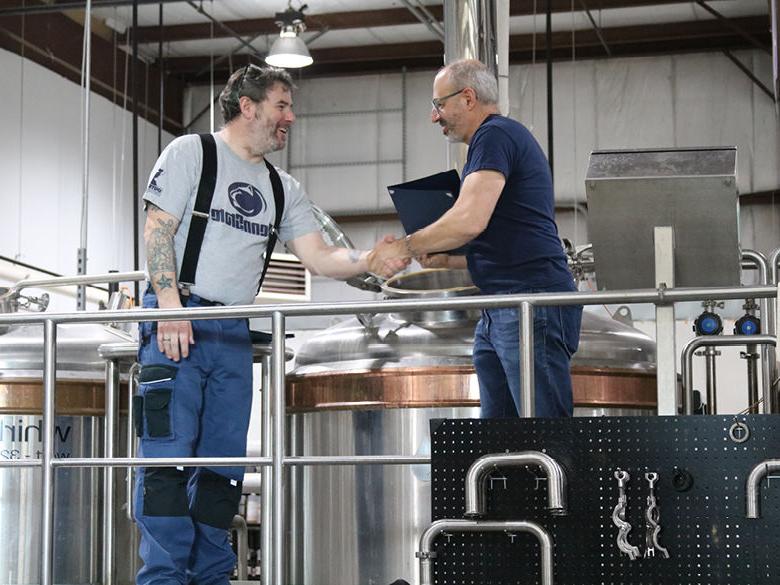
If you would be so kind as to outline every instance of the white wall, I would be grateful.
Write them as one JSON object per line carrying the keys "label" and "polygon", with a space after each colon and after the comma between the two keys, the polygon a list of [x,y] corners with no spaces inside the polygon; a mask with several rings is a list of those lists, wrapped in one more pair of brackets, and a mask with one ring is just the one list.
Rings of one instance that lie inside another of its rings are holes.
{"label": "white wall", "polygon": [[[81,111],[82,91],[78,85],[37,64],[9,52],[0,50],[0,69],[3,73],[3,82],[0,86],[0,125],[3,129],[3,139],[0,143],[0,174],[3,178],[3,189],[0,195],[4,212],[0,218],[0,254],[54,272],[71,275],[77,272],[77,250],[80,245],[82,182]],[[87,273],[103,273],[111,269],[125,271],[133,269],[133,204],[140,205],[140,195],[132,194],[132,115],[93,92],[91,99]],[[157,128],[140,118],[139,123],[140,185],[144,186],[157,154]],[[10,269],[0,270],[0,283],[12,282],[22,272]],[[65,296],[67,309],[73,308],[72,299]],[[164,146],[173,136],[163,132]]]}

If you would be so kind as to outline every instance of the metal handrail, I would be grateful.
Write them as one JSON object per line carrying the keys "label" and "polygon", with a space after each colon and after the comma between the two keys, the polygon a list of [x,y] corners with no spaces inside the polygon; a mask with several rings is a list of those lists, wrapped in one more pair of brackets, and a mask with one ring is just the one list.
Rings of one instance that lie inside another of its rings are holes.
{"label": "metal handrail", "polygon": [[[754,345],[769,346],[775,346],[777,341],[776,337],[768,335],[732,335],[728,336],[705,336],[695,337],[684,345],[681,355],[681,369],[682,389],[685,400],[685,415],[693,415],[693,371],[692,362],[695,351],[701,347],[726,347]],[[767,389],[765,389],[763,399],[766,407],[768,400]]]}
{"label": "metal handrail", "polygon": [[424,300],[417,299],[385,300],[364,302],[310,303],[294,303],[283,305],[247,305],[179,308],[175,309],[142,309],[41,314],[4,314],[0,320],[1,325],[37,324],[48,321],[57,324],[156,321],[188,319],[193,320],[223,318],[255,318],[272,317],[274,313],[287,317],[308,316],[329,316],[351,314],[358,312],[393,313],[412,309],[427,310],[445,310],[493,308],[514,308],[525,302],[535,306],[591,305],[616,304],[670,304],[704,299],[725,300],[752,298],[773,298],[778,290],[772,285],[756,286],[692,288],[668,288],[591,292],[546,293],[507,295],[492,295]]}
{"label": "metal handrail", "polygon": [[[360,312],[390,313],[412,308],[426,310],[513,307],[520,307],[521,360],[523,380],[531,380],[533,345],[526,342],[531,333],[534,306],[565,305],[596,305],[616,303],[652,303],[658,305],[705,299],[775,298],[779,290],[771,286],[687,288],[670,289],[662,288],[631,291],[554,293],[527,295],[507,295],[429,300],[416,299],[351,303],[328,303],[169,309],[144,309],[71,313],[2,315],[0,324],[44,323],[44,354],[43,383],[44,391],[42,469],[42,556],[41,585],[52,585],[53,541],[54,472],[56,468],[79,465],[101,467],[96,460],[59,460],[54,458],[54,400],[56,376],[57,324],[150,321],[190,319],[272,317],[271,388],[273,392],[273,441],[271,458],[195,458],[130,460],[113,458],[102,462],[138,466],[207,465],[219,466],[241,464],[271,466],[273,487],[271,583],[283,583],[284,554],[283,473],[285,465],[294,463],[284,455],[285,407],[285,316],[339,315]],[[533,415],[533,404],[523,411],[529,416]],[[18,464],[39,464],[31,462],[8,462]]]}

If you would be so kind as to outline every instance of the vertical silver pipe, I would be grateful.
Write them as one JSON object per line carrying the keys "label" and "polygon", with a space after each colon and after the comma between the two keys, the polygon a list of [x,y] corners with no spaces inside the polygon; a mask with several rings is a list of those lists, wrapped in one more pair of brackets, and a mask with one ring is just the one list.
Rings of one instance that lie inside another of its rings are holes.
{"label": "vertical silver pipe", "polygon": [[[678,401],[676,367],[677,357],[675,339],[675,309],[673,304],[659,304],[655,304],[656,320],[657,391],[657,401],[658,415],[676,415],[678,411]],[[654,231],[655,269],[654,280],[659,290],[675,287],[674,251],[675,247],[675,241],[673,228],[669,226],[655,226]]]}
{"label": "vertical silver pipe", "polygon": [[[133,403],[137,379],[137,374],[141,365],[135,362],[131,367],[128,373],[128,384],[127,449],[127,456],[131,458],[135,456],[136,448],[136,441],[134,419],[135,415]],[[127,467],[126,474],[127,506],[126,508],[128,520],[133,521],[133,506],[134,484],[133,486],[134,475],[132,467]]]}
{"label": "vertical silver pipe", "polygon": [[[84,18],[83,69],[82,73],[84,94],[83,129],[83,162],[81,223],[80,230],[80,247],[77,253],[77,260],[78,274],[87,274],[88,203],[89,199],[89,151],[90,141],[89,137],[90,117],[91,69],[91,0],[86,1]],[[86,310],[86,286],[78,286],[77,291],[77,310]]]}
{"label": "vertical silver pipe", "polygon": [[[272,504],[271,469],[266,465],[261,472],[261,525],[260,529],[261,539],[261,585],[268,585],[272,584],[271,565],[272,537]],[[273,432],[272,425],[271,407],[272,401],[271,359],[270,355],[264,355],[261,360],[262,374],[261,419],[261,430],[262,434],[261,453],[263,457],[271,457],[272,436]]]}
{"label": "vertical silver pipe", "polygon": [[55,418],[56,357],[56,339],[57,335],[56,324],[48,318],[44,323],[44,365],[43,374],[44,396],[43,423],[43,445],[42,472],[43,478],[42,493],[41,552],[41,585],[53,585],[53,547],[54,543],[53,534],[54,470],[52,466]]}
{"label": "vertical silver pipe", "polygon": [[[90,573],[91,579],[90,583],[97,583],[101,580],[100,565],[100,559],[97,553],[98,545],[101,541],[102,536],[100,522],[101,510],[99,510],[100,502],[100,497],[99,492],[101,483],[100,479],[104,470],[94,467],[89,468],[90,486],[90,550],[94,552],[90,556]],[[96,416],[92,418],[90,438],[93,457],[101,455],[98,451],[102,435],[99,427],[101,418]]]}
{"label": "vertical silver pipe", "polygon": [[274,390],[272,464],[273,488],[272,496],[273,500],[273,559],[271,571],[273,576],[272,581],[273,585],[282,585],[286,582],[284,578],[285,558],[284,535],[284,469],[283,465],[284,453],[285,377],[285,317],[283,313],[277,311],[272,314],[272,385]]}
{"label": "vertical silver pipe", "polygon": [[[304,470],[303,466],[296,465],[291,467],[287,472],[288,476],[289,496],[287,504],[289,523],[287,530],[290,536],[289,541],[289,554],[288,583],[292,585],[298,585],[303,582],[300,559],[302,558],[301,539],[303,535],[302,518],[302,483]],[[291,415],[288,420],[289,448],[289,454],[293,456],[304,454],[300,451],[302,426],[298,415]]]}
{"label": "vertical silver pipe", "polygon": [[233,517],[232,528],[236,534],[237,564],[237,579],[240,581],[246,581],[248,578],[248,528],[246,520],[243,516],[237,515]]}
{"label": "vertical silver pipe", "polygon": [[[762,377],[762,392],[763,402],[759,412],[771,413],[771,388],[774,370],[773,364],[774,358],[774,348],[768,345],[762,345],[760,350]],[[757,267],[759,274],[759,284],[764,285],[769,284],[770,272],[769,260],[762,253],[751,250],[742,250],[742,259],[750,261]],[[769,333],[772,328],[773,310],[771,299],[759,299],[759,307],[762,324],[762,333]],[[748,358],[748,387],[750,392],[751,369],[755,370],[755,361]],[[753,404],[758,401],[757,395],[756,400],[749,403]],[[751,353],[749,347],[747,353]]]}
{"label": "vertical silver pipe", "polygon": [[[775,348],[769,348],[767,355],[767,361],[769,362],[768,373],[769,387],[768,389],[769,395],[764,397],[767,402],[765,412],[772,413],[780,412],[780,405],[778,405],[774,390],[774,382],[777,376],[778,369],[775,361],[776,357]],[[765,332],[770,335],[778,335],[778,328],[776,321],[778,314],[778,303],[776,298],[769,298],[767,302],[766,328]],[[768,284],[774,285],[778,285],[778,263],[780,260],[780,247],[771,253],[768,259]]]}
{"label": "vertical silver pipe", "polygon": [[[759,401],[758,380],[758,372],[756,362],[759,358],[757,345],[748,344],[746,347],[747,373],[748,393],[748,405],[750,414],[758,414],[759,410],[758,401]],[[763,346],[764,349],[769,346]]]}
{"label": "vertical silver pipe", "polygon": [[[114,529],[115,469],[107,466],[104,470],[103,499],[103,580],[102,585],[114,585],[114,560],[115,538]],[[119,368],[116,359],[107,360],[106,367],[105,410],[104,439],[104,457],[111,458],[115,456],[116,413],[119,382]]]}
{"label": "vertical silver pipe", "polygon": [[693,375],[692,360],[696,347],[695,343],[697,338],[694,338],[683,347],[681,361],[681,372],[683,400],[683,413],[686,415],[693,415]]}
{"label": "vertical silver pipe", "polygon": [[706,384],[707,406],[707,414],[717,414],[717,406],[716,357],[719,352],[712,347],[707,347],[705,351],[706,367]]}
{"label": "vertical silver pipe", "polygon": [[522,302],[518,311],[519,323],[520,364],[521,386],[521,417],[531,418],[535,416],[534,352],[534,306],[527,302]]}

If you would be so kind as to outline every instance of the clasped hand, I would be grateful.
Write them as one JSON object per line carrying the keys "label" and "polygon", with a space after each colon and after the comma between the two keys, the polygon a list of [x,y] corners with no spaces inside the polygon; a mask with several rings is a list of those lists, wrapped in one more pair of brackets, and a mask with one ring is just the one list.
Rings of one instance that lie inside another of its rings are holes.
{"label": "clasped hand", "polygon": [[407,255],[403,241],[391,235],[387,235],[376,243],[375,247],[370,251],[367,258],[369,271],[384,278],[390,278],[408,266],[412,260]]}

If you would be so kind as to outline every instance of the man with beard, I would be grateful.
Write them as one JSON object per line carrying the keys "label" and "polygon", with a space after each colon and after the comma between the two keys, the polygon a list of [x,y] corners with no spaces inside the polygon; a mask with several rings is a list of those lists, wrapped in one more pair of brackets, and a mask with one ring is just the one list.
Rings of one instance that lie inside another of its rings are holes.
{"label": "man with beard", "polygon": [[[265,154],[284,148],[288,132],[295,119],[292,109],[293,80],[285,70],[249,65],[232,74],[219,99],[225,125],[217,134],[180,136],[168,146],[157,161],[144,196],[146,204],[145,238],[149,283],[143,302],[145,308],[172,308],[252,304],[264,271],[263,254],[277,234],[310,271],[337,279],[369,271],[388,277],[409,264],[407,260],[380,260],[377,253],[332,247],[324,243],[305,194],[298,181],[265,161]],[[140,325],[139,360],[141,364],[139,394],[134,398],[136,431],[141,440],[141,457],[244,457],[252,398],[252,347],[247,319],[208,320],[147,322]],[[162,468],[149,467],[137,473],[135,517],[141,532],[140,555],[144,564],[137,577],[138,585],[189,583],[226,585],[236,560],[228,540],[228,531],[240,497],[244,467]],[[277,213],[277,196],[283,199],[281,218]],[[393,240],[389,237],[377,244],[377,250]]]}
{"label": "man with beard", "polygon": [[[459,60],[440,70],[434,80],[431,119],[451,142],[462,142],[469,145],[459,196],[454,206],[436,222],[386,247],[380,254],[384,258],[406,259],[417,256],[423,265],[430,267],[468,268],[474,282],[483,294],[530,293],[577,290],[562,248],[554,218],[554,197],[550,168],[542,150],[532,135],[522,124],[499,114],[497,80],[483,63],[473,60]],[[476,329],[473,357],[480,387],[481,413],[483,418],[518,417],[520,412],[519,322],[516,308],[484,309]],[[582,309],[578,306],[553,307],[535,306],[534,322],[535,390],[535,415],[542,417],[565,417],[573,414],[570,360],[578,345]],[[432,253],[455,249],[467,244],[466,257]]]}

